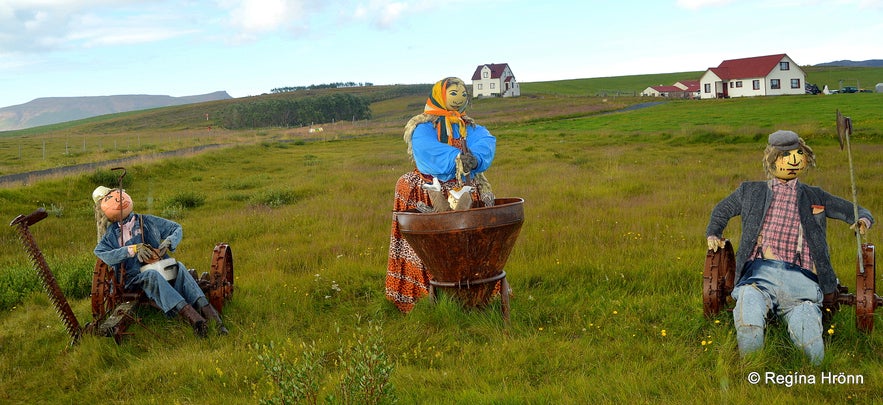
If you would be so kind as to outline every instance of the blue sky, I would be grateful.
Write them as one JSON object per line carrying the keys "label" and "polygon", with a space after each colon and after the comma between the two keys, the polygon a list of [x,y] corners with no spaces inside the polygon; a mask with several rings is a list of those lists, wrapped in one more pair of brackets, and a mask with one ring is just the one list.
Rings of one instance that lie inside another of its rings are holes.
{"label": "blue sky", "polygon": [[368,82],[376,84],[431,83],[445,76],[458,76],[468,81],[477,65],[507,62],[520,82],[706,70],[727,59],[785,53],[802,66],[844,59],[856,60],[883,59],[883,0],[643,0],[598,1],[448,0],[444,1],[406,0],[3,0],[0,4],[0,107],[22,104],[39,97],[94,96],[123,94],[194,95],[223,90],[235,98],[261,94],[277,87],[343,82]]}

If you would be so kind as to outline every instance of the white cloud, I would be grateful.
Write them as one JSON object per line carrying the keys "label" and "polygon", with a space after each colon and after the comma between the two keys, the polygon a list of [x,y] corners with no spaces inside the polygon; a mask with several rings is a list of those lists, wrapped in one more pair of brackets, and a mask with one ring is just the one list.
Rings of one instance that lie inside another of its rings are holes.
{"label": "white cloud", "polygon": [[244,42],[255,40],[259,35],[277,31],[300,33],[307,31],[311,25],[313,19],[318,17],[319,13],[328,6],[329,2],[321,0],[216,0],[217,6],[226,13],[225,22],[236,31],[231,36],[238,42]]}
{"label": "white cloud", "polygon": [[103,45],[135,44],[165,39],[184,34],[193,30],[175,28],[177,13],[156,9],[164,4],[143,0],[118,1],[114,0],[5,0],[0,6],[0,53],[11,54],[26,54]]}
{"label": "white cloud", "polygon": [[357,19],[370,21],[374,25],[381,28],[390,28],[399,20],[408,13],[411,8],[407,3],[399,1],[379,0],[372,0],[365,4],[360,4],[356,9],[354,15]]}

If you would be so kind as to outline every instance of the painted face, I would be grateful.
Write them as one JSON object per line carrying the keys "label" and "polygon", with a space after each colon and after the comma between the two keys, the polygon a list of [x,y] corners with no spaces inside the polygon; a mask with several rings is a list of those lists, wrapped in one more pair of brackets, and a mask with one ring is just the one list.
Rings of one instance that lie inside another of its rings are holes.
{"label": "painted face", "polygon": [[774,177],[784,180],[789,180],[797,178],[798,176],[805,168],[807,164],[806,159],[801,149],[795,149],[787,151],[783,151],[780,157],[775,160]]}
{"label": "painted face", "polygon": [[113,222],[117,222],[131,214],[133,210],[133,202],[130,196],[125,191],[117,190],[113,190],[100,200],[101,209],[107,218]]}
{"label": "painted face", "polygon": [[446,109],[453,111],[459,111],[466,105],[468,96],[465,86],[461,84],[450,84],[446,90]]}

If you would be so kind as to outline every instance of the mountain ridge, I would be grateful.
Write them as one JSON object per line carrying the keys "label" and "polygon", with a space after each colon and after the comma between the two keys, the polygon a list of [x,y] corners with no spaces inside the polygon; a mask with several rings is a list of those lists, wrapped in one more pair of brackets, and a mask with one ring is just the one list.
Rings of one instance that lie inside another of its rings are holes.
{"label": "mountain ridge", "polygon": [[66,97],[43,97],[35,99],[23,104],[0,108],[0,131],[17,130],[109,114],[163,107],[196,103],[228,99],[233,98],[225,91],[217,91],[210,93],[178,97],[163,95],[132,94],[126,95]]}
{"label": "mountain ridge", "polygon": [[841,60],[817,64],[811,66],[818,67],[883,67],[883,59],[872,59],[870,60],[859,61],[845,60]]}

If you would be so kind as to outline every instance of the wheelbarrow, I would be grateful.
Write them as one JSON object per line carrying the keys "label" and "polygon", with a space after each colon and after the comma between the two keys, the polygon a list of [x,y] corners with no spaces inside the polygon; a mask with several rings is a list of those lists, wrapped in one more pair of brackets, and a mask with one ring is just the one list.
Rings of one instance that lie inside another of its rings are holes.
{"label": "wheelbarrow", "polygon": [[438,289],[455,298],[466,308],[482,308],[488,305],[495,292],[499,290],[502,302],[501,309],[504,320],[509,321],[509,286],[503,269],[519,234],[524,219],[523,198],[498,198],[493,206],[475,208],[467,210],[426,213],[407,211],[393,213],[401,233],[423,263],[430,277],[430,297],[435,301]]}
{"label": "wheelbarrow", "polygon": [[[856,272],[856,290],[854,294],[848,293],[848,288],[838,283],[837,290],[833,293],[825,295],[823,302],[823,313],[828,320],[838,311],[841,305],[855,306],[856,316],[856,328],[863,332],[868,333],[873,332],[875,310],[883,305],[883,299],[875,293],[875,245],[865,242],[861,247],[862,259],[857,261]],[[729,240],[725,240],[725,246],[715,252],[709,249],[706,254],[705,268],[703,274],[703,301],[704,313],[706,317],[713,317],[723,310],[732,311],[732,299],[730,295],[735,285],[735,258],[732,245]]]}

